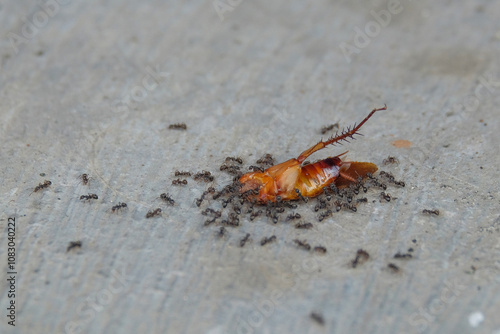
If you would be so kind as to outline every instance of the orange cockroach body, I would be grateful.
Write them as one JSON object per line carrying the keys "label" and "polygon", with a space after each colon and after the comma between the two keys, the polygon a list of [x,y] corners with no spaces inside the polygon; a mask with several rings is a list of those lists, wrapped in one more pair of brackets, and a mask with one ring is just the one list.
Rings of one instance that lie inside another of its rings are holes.
{"label": "orange cockroach body", "polygon": [[302,165],[306,158],[327,146],[353,137],[365,122],[377,111],[386,110],[387,106],[375,109],[358,125],[344,131],[340,134],[325,141],[321,141],[315,145],[303,152],[297,157],[269,168],[261,172],[251,172],[243,175],[239,180],[242,186],[239,192],[244,193],[254,190],[250,197],[262,203],[274,202],[281,198],[281,200],[292,200],[297,199],[301,196],[306,197],[314,197],[322,193],[324,188],[335,182],[336,187],[341,188],[358,181],[359,177],[365,178],[368,173],[374,173],[378,169],[375,164],[366,162],[346,162],[339,158],[348,152],[303,166]]}

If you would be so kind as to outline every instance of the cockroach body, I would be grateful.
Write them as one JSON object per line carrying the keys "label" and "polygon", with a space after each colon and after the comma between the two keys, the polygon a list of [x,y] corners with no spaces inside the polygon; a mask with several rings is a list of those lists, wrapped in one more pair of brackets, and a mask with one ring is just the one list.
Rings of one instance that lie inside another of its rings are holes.
{"label": "cockroach body", "polygon": [[263,171],[256,171],[245,174],[240,178],[241,187],[240,192],[245,193],[252,189],[259,192],[249,196],[261,203],[276,202],[279,196],[283,201],[297,199],[301,197],[315,197],[322,193],[324,188],[333,183],[340,189],[358,181],[358,177],[365,178],[368,173],[372,174],[378,169],[375,164],[366,162],[352,162],[342,161],[340,157],[348,152],[306,165],[302,165],[308,156],[329,145],[345,140],[352,139],[354,135],[358,135],[358,131],[367,120],[377,111],[386,110],[387,106],[382,108],[374,109],[362,122],[350,129],[345,130],[339,135],[332,137],[326,141],[321,141],[303,152],[297,157],[271,167]]}

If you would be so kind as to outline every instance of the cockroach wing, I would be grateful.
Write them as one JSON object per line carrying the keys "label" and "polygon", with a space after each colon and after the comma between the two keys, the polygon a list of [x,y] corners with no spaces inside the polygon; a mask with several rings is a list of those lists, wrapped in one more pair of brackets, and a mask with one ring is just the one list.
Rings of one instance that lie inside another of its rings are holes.
{"label": "cockroach wing", "polygon": [[[343,170],[343,173],[346,174],[356,180],[360,177],[365,178],[368,173],[374,173],[379,169],[375,164],[367,162],[355,162],[351,161],[347,163],[351,165],[345,170]],[[339,188],[347,187],[353,182],[349,180],[341,177],[338,177],[335,181],[335,185]]]}

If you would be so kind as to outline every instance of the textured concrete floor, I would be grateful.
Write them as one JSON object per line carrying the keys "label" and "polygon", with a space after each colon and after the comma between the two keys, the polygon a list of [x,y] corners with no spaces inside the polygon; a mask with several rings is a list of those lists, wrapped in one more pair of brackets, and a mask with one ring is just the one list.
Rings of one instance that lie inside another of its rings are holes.
{"label": "textured concrete floor", "polygon": [[[500,3],[496,1],[458,1],[443,3],[428,1],[314,1],[150,1],[142,2],[49,0],[44,7],[33,1],[0,2],[0,60],[1,220],[0,333],[500,333],[500,218],[499,214],[500,72]],[[319,224],[313,201],[298,207],[302,222],[313,222],[312,230],[297,230],[289,223],[273,224],[263,216],[251,222],[247,216],[222,239],[215,236],[218,226],[206,226],[195,201],[209,185],[189,179],[188,187],[172,187],[175,169],[212,171],[217,179],[211,184],[219,190],[232,178],[218,169],[226,156],[242,156],[247,166],[265,153],[272,153],[279,162],[292,158],[320,139],[322,126],[338,122],[343,127],[358,122],[373,108],[386,104],[389,110],[376,114],[363,128],[364,137],[342,147],[325,149],[314,156],[315,160],[349,150],[349,159],[383,164],[383,159],[394,155],[401,163],[382,167],[404,181],[405,188],[389,187],[391,202],[379,201],[379,191],[369,190],[369,203],[359,206],[356,213],[342,210]],[[16,327],[8,325],[7,247],[8,217],[16,218]],[[291,241],[297,237],[329,249],[324,256],[298,249]],[[370,253],[370,260],[354,269],[350,265],[359,247]],[[156,197],[167,191],[177,200],[174,207],[162,204]],[[147,211],[158,206],[165,209],[161,217],[145,219]],[[394,254],[414,248],[412,259],[393,259]],[[51,187],[32,194],[34,187],[45,180],[52,181]],[[261,248],[260,238],[275,234],[277,241]],[[169,130],[169,124],[186,122],[187,131]],[[98,193],[98,201],[82,202],[80,195]],[[115,214],[109,208],[124,201],[129,207]],[[77,177],[86,172],[93,178],[87,187]],[[251,240],[241,249],[238,240],[250,232]],[[82,246],[66,252],[70,241],[82,241]],[[315,311],[325,319],[323,326],[310,317]],[[439,216],[421,214],[427,208],[439,209]],[[387,264],[396,264],[401,270],[394,274]]]}

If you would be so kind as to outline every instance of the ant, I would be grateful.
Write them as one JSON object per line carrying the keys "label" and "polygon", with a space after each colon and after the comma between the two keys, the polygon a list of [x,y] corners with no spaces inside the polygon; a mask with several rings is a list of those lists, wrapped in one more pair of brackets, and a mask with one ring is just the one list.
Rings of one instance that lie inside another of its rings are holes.
{"label": "ant", "polygon": [[357,183],[359,177],[364,178],[378,169],[375,164],[366,162],[351,162],[343,161],[340,157],[348,152],[303,166],[302,163],[311,155],[329,145],[354,139],[354,135],[359,135],[358,130],[378,111],[387,110],[387,105],[382,108],[374,109],[357,125],[346,129],[325,141],[321,141],[301,153],[298,157],[270,167],[263,172],[257,171],[246,173],[239,180],[242,185],[240,192],[244,193],[250,190],[258,190],[258,195],[253,196],[261,203],[275,202],[278,195],[283,201],[306,197],[315,197],[323,193],[323,188],[333,183],[338,187],[346,187],[353,183]]}
{"label": "ant", "polygon": [[308,251],[312,249],[311,248],[310,244],[308,244],[306,240],[300,241],[302,240],[296,239],[295,238],[294,242],[297,246],[302,248]]}
{"label": "ant", "polygon": [[314,249],[314,251],[318,253],[324,254],[328,251],[327,250],[325,247],[321,246],[315,246]]}
{"label": "ant", "polygon": [[389,263],[387,267],[394,273],[396,273],[400,271],[400,268],[396,265],[392,263]]}
{"label": "ant", "polygon": [[226,157],[225,161],[227,162],[232,161],[236,162],[240,164],[243,164],[243,160],[239,157]]}
{"label": "ant", "polygon": [[45,180],[43,184],[42,183],[38,183],[40,184],[34,188],[33,192],[37,192],[42,189],[44,189],[48,187],[52,184],[52,182],[48,180]]}
{"label": "ant", "polygon": [[313,226],[313,224],[311,223],[297,223],[295,226],[296,229],[311,229]]}
{"label": "ant", "polygon": [[435,209],[431,210],[432,209],[424,209],[422,212],[422,213],[432,215],[436,215],[437,217],[440,213],[439,210]]}
{"label": "ant", "polygon": [[210,182],[214,180],[214,178],[211,174],[210,172],[206,171],[201,171],[203,172],[196,173],[193,178],[196,180],[202,179],[206,182]]}
{"label": "ant", "polygon": [[160,197],[163,201],[167,202],[171,205],[174,205],[175,203],[174,199],[171,198],[169,194],[165,193],[162,193],[160,196]]}
{"label": "ant", "polygon": [[87,195],[82,195],[80,196],[80,200],[87,200],[96,199],[96,200],[98,199],[98,195],[94,194],[90,194],[90,193]]}
{"label": "ant", "polygon": [[246,243],[249,239],[250,238],[250,234],[248,232],[240,241],[240,247],[244,247]]}
{"label": "ant", "polygon": [[215,188],[213,187],[209,187],[206,191],[205,190],[199,199],[196,199],[196,204],[199,208],[200,207],[206,195],[208,195],[210,193],[215,193]]}
{"label": "ant", "polygon": [[217,235],[221,238],[226,235],[227,231],[224,227],[220,227],[219,232],[218,230]]}
{"label": "ant", "polygon": [[274,165],[274,161],[275,161],[271,154],[266,154],[255,162],[258,164],[269,165],[271,166]]}
{"label": "ant", "polygon": [[149,210],[147,214],[146,213],[146,218],[151,218],[155,216],[160,215],[162,211],[160,208],[158,208],[154,210]]}
{"label": "ant", "polygon": [[177,179],[172,181],[172,185],[187,185],[188,183],[189,182],[185,179],[181,180],[182,179]]}
{"label": "ant", "polygon": [[330,126],[325,126],[321,128],[321,134],[324,134],[328,132],[329,131],[333,130],[334,128],[338,130],[339,128],[339,124],[337,121],[337,123],[329,125]]}
{"label": "ant", "polygon": [[81,248],[82,246],[82,242],[80,241],[73,241],[69,242],[69,243],[67,247],[67,252],[68,252],[74,248],[79,247],[77,248]]}
{"label": "ant", "polygon": [[357,265],[365,263],[370,257],[369,253],[366,251],[362,249],[358,249],[355,259],[351,262],[352,266],[352,268],[356,268],[357,266]]}
{"label": "ant", "polygon": [[114,212],[122,208],[128,207],[127,206],[127,204],[125,203],[119,202],[117,205],[113,206],[111,210]]}
{"label": "ant", "polygon": [[406,259],[414,257],[409,253],[403,254],[399,252],[397,253],[393,256],[393,258],[398,259]]}
{"label": "ant", "polygon": [[391,199],[391,195],[387,193],[383,192],[380,193],[380,197],[382,200],[382,198],[386,200],[388,203]]}
{"label": "ant", "polygon": [[289,215],[288,215],[286,219],[286,220],[290,220],[299,219],[301,218],[301,215],[298,213],[293,214],[293,213]]}
{"label": "ant", "polygon": [[187,127],[185,123],[174,123],[176,124],[171,124],[169,125],[169,129],[186,130],[187,128]]}
{"label": "ant", "polygon": [[322,315],[316,312],[312,312],[310,315],[311,319],[312,319],[320,325],[324,325],[324,319]]}
{"label": "ant", "polygon": [[79,177],[81,177],[83,185],[88,185],[89,183],[90,179],[88,175],[89,174],[84,173]]}
{"label": "ant", "polygon": [[261,241],[261,246],[263,246],[267,244],[275,241],[276,240],[276,236],[274,235],[270,237],[264,237]]}
{"label": "ant", "polygon": [[174,175],[177,176],[191,176],[191,172],[187,171],[175,171]]}
{"label": "ant", "polygon": [[399,160],[396,158],[392,156],[388,156],[388,158],[384,159],[383,162],[384,165],[393,164],[399,164]]}

